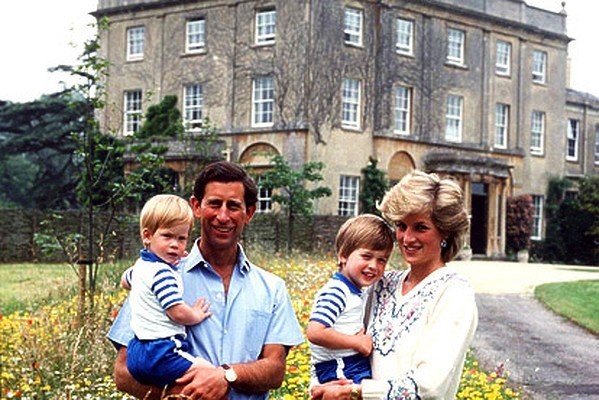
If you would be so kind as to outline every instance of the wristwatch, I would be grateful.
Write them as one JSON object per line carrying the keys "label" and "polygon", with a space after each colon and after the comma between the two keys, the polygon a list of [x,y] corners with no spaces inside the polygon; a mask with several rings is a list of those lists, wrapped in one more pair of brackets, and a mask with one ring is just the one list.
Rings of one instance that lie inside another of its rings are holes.
{"label": "wristwatch", "polygon": [[226,364],[222,364],[221,366],[224,370],[224,377],[228,384],[230,385],[236,382],[237,378],[238,378],[236,373],[232,367],[230,365]]}

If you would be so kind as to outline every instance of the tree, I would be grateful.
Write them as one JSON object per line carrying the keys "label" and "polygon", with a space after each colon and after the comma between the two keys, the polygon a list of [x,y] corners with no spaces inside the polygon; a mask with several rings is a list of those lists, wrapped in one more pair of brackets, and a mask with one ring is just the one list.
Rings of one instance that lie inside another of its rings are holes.
{"label": "tree", "polygon": [[76,189],[79,164],[75,152],[77,145],[71,134],[82,129],[82,123],[76,107],[71,106],[72,99],[65,93],[56,93],[28,103],[15,103],[5,102],[0,105],[0,185],[2,189],[0,200],[3,204],[17,207],[43,210],[76,208],[78,204]]}
{"label": "tree", "polygon": [[521,250],[530,249],[530,238],[532,230],[533,208],[532,199],[532,195],[521,195],[507,198],[506,226],[507,250],[516,253]]}
{"label": "tree", "polygon": [[271,164],[272,168],[261,175],[261,186],[277,191],[270,197],[273,202],[278,203],[285,209],[287,216],[288,223],[287,244],[288,251],[292,251],[294,238],[294,222],[296,215],[310,216],[313,212],[313,200],[332,195],[331,190],[327,187],[317,187],[311,190],[306,188],[306,184],[318,182],[324,180],[320,172],[324,168],[324,164],[320,162],[313,162],[305,163],[300,169],[293,169],[285,159],[281,155],[276,155],[271,160]]}
{"label": "tree", "polygon": [[378,169],[377,166],[378,160],[373,157],[369,157],[369,162],[367,166],[361,170],[363,177],[363,186],[360,194],[361,208],[363,213],[370,213],[380,215],[380,213],[377,208],[377,204],[382,200],[388,187],[388,182],[383,171]]}
{"label": "tree", "polygon": [[161,137],[168,138],[174,138],[182,134],[184,130],[180,112],[176,106],[177,102],[177,96],[171,95],[164,97],[160,103],[149,107],[145,117],[144,122],[139,131],[134,134],[135,139],[157,138]]}

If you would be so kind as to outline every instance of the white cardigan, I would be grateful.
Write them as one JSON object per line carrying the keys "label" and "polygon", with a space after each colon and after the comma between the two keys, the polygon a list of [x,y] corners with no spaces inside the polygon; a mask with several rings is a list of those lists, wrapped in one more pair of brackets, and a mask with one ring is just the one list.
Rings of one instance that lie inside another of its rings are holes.
{"label": "white cardigan", "polygon": [[443,267],[432,273],[403,297],[401,290],[408,271],[388,271],[374,288],[371,301],[372,305],[369,316],[368,333],[372,335],[374,347],[371,359],[373,380],[362,380],[362,396],[364,400],[385,399],[436,399],[453,400],[457,391],[466,353],[476,330],[478,317],[474,294],[470,284],[449,267]]}

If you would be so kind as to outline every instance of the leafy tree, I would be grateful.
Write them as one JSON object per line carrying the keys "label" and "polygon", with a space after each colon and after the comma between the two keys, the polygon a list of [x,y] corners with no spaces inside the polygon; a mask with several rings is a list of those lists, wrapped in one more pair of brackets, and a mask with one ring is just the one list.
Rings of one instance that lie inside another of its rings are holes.
{"label": "leafy tree", "polygon": [[149,107],[144,120],[144,123],[139,130],[134,135],[135,139],[158,138],[174,138],[183,134],[184,130],[180,111],[176,108],[177,100],[177,96],[171,95],[164,97],[160,103]]}
{"label": "leafy tree", "polygon": [[293,250],[294,232],[294,222],[296,215],[310,216],[313,212],[313,201],[332,194],[330,188],[319,186],[313,189],[307,189],[305,184],[318,182],[324,180],[320,172],[325,166],[323,162],[310,162],[306,163],[299,169],[292,168],[286,160],[281,155],[276,155],[271,160],[271,164],[272,168],[261,175],[260,185],[275,191],[271,198],[272,201],[278,203],[285,209],[288,221],[287,244],[288,251]]}
{"label": "leafy tree", "polygon": [[532,195],[524,195],[511,197],[507,199],[506,228],[506,232],[507,246],[508,250],[515,253],[521,250],[530,249],[530,238],[532,230],[533,215],[532,212],[533,210]]}
{"label": "leafy tree", "polygon": [[380,213],[377,208],[377,203],[381,201],[388,187],[388,182],[383,171],[377,168],[377,159],[370,156],[368,165],[361,170],[363,177],[363,187],[360,195],[360,199],[362,212],[380,215]]}
{"label": "leafy tree", "polygon": [[75,152],[77,145],[71,134],[82,129],[82,123],[78,111],[79,105],[73,107],[71,102],[79,102],[64,93],[57,93],[26,103],[16,103],[4,102],[0,104],[0,184],[3,189],[0,198],[3,204],[21,208],[42,209],[40,210],[74,208],[78,206],[76,188],[79,165]]}

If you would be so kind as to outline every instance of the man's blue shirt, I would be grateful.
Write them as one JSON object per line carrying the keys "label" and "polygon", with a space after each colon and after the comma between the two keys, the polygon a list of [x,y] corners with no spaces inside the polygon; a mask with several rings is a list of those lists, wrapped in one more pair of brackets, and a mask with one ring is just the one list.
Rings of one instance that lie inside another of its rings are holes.
{"label": "man's blue shirt", "polygon": [[[181,264],[184,293],[183,298],[186,303],[193,304],[198,298],[203,297],[209,302],[213,315],[199,324],[187,328],[188,339],[192,347],[192,353],[209,361],[214,365],[243,363],[257,360],[264,344],[277,344],[292,346],[302,343],[304,339],[283,280],[275,275],[255,266],[248,261],[240,245],[238,252],[239,256],[232,275],[227,296],[221,278],[204,259],[196,241],[190,254]],[[126,302],[108,333],[108,338],[118,347],[126,345],[133,335],[129,326],[130,310]],[[230,390],[229,399],[268,399],[268,393],[256,395],[243,394]]]}

